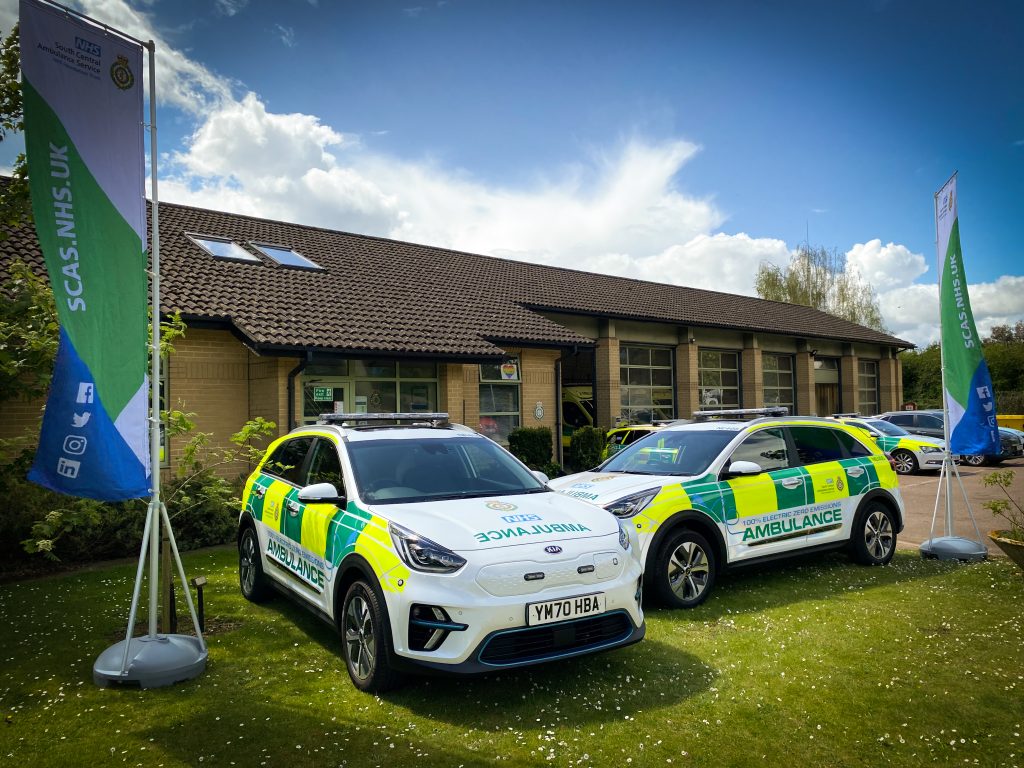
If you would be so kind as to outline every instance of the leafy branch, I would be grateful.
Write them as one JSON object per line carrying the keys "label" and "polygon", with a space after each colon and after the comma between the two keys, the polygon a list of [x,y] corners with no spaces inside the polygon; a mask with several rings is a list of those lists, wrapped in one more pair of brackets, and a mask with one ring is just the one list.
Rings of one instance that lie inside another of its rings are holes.
{"label": "leafy branch", "polygon": [[1024,542],[1024,509],[1019,502],[1010,495],[1009,489],[1012,485],[1015,475],[1014,470],[1008,469],[993,472],[984,478],[983,483],[989,487],[997,487],[1005,494],[1006,499],[995,499],[984,502],[983,506],[990,510],[993,514],[1005,520],[1009,525],[1010,538]]}

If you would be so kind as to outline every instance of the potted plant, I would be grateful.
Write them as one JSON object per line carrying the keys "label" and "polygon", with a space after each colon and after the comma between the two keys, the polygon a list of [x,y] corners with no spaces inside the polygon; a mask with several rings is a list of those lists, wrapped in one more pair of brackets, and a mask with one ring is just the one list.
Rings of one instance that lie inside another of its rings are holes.
{"label": "potted plant", "polygon": [[1014,471],[1009,469],[993,472],[984,478],[984,485],[991,487],[998,487],[1006,498],[998,498],[985,502],[984,506],[1007,523],[1008,529],[990,531],[989,536],[1017,565],[1024,569],[1024,509],[1019,502],[1011,496],[1010,491],[1015,475]]}

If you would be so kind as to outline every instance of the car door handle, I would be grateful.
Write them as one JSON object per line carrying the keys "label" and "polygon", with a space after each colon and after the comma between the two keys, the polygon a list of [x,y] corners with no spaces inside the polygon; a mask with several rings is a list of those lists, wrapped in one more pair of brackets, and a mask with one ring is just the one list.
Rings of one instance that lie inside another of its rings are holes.
{"label": "car door handle", "polygon": [[785,488],[789,489],[793,489],[803,484],[803,477],[789,477],[784,479],[780,482]]}
{"label": "car door handle", "polygon": [[255,485],[252,488],[252,493],[257,496],[261,498],[265,497],[266,490],[263,486]]}
{"label": "car door handle", "polygon": [[299,504],[294,501],[289,500],[286,504],[289,511],[289,515],[293,517],[297,516],[300,510]]}

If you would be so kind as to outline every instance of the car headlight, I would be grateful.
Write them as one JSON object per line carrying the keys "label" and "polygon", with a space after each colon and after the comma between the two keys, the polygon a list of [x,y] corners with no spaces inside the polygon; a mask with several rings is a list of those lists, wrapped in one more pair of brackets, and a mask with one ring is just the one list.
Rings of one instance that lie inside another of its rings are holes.
{"label": "car headlight", "polygon": [[944,451],[944,449],[936,446],[922,446],[921,449],[922,453],[940,453]]}
{"label": "car headlight", "polygon": [[389,526],[389,531],[395,546],[405,564],[414,570],[437,573],[454,573],[466,564],[465,558],[434,542],[392,522]]}
{"label": "car headlight", "polygon": [[619,531],[619,543],[622,549],[628,551],[630,548],[630,544],[629,533],[621,521],[617,520]]}
{"label": "car headlight", "polygon": [[660,491],[661,487],[655,487],[616,500],[603,507],[617,517],[622,518],[629,518],[634,516],[648,505]]}

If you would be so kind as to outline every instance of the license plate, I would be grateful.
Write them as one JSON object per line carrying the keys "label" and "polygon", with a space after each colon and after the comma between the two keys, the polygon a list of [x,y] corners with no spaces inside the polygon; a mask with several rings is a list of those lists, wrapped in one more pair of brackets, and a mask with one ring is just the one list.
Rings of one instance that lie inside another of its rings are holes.
{"label": "license plate", "polygon": [[527,604],[527,626],[534,626],[563,621],[598,614],[605,612],[606,600],[604,593],[596,593],[586,595],[535,603]]}

